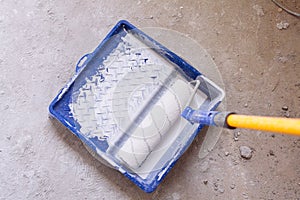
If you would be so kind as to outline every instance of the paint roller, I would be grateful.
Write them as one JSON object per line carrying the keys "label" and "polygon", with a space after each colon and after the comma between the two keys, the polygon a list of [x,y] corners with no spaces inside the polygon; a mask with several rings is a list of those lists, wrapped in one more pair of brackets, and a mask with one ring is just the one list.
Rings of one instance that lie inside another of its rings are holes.
{"label": "paint roller", "polygon": [[145,116],[143,120],[130,135],[124,143],[118,150],[116,157],[122,161],[126,165],[132,169],[139,168],[145,161],[152,151],[154,151],[156,147],[168,132],[171,127],[180,120],[180,115],[183,110],[190,102],[195,92],[191,86],[191,84],[184,81],[178,78],[164,93],[160,99],[155,103],[149,113]]}
{"label": "paint roller", "polygon": [[123,163],[133,169],[137,169],[144,163],[147,158],[160,142],[171,127],[180,120],[180,115],[192,124],[197,123],[228,128],[245,128],[266,131],[277,132],[289,134],[300,135],[300,119],[293,119],[269,117],[253,116],[239,115],[232,112],[204,111],[206,110],[194,110],[189,106],[193,100],[200,82],[199,80],[194,81],[195,87],[191,88],[191,84],[178,79],[164,94],[154,106],[126,141],[119,149],[116,155]]}

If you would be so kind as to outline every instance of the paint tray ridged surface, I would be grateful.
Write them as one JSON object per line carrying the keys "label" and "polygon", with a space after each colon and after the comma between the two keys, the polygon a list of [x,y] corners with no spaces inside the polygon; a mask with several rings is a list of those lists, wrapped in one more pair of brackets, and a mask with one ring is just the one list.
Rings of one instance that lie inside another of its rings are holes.
{"label": "paint tray ridged surface", "polygon": [[[182,59],[126,21],[120,21],[93,52],[84,56],[76,67],[76,73],[69,83],[64,87],[50,105],[49,109],[51,114],[79,137],[92,154],[123,174],[146,192],[152,192],[158,185],[190,144],[202,127],[201,125],[191,124],[181,117],[181,113],[187,105],[196,108],[211,110],[215,109],[225,95],[221,89]],[[200,84],[195,88],[195,80]]]}

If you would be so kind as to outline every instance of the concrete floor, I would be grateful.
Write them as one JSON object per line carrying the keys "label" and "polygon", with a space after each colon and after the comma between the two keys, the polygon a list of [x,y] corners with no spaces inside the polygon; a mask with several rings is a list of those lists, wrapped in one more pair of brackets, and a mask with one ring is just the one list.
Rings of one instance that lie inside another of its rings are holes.
{"label": "concrete floor", "polygon": [[[101,164],[89,154],[78,139],[57,122],[48,118],[48,105],[62,87],[74,73],[74,66],[81,56],[94,49],[119,19],[127,19],[138,27],[160,27],[177,31],[183,33],[202,45],[213,58],[223,78],[227,97],[227,109],[249,114],[300,117],[300,69],[299,65],[300,37],[300,28],[299,19],[279,10],[271,1],[248,1],[244,0],[224,1],[126,1],[58,1],[54,0],[48,1],[35,0],[13,1],[0,0],[0,114],[0,199],[300,199],[300,138],[246,130],[224,131],[213,151],[203,159],[199,158],[200,141],[199,136],[154,193],[146,194],[117,172]],[[249,160],[245,160],[240,157],[239,150],[240,145],[247,145],[254,150],[253,157]],[[285,30],[279,30],[275,25],[282,21],[289,22],[289,27]],[[241,133],[237,141],[232,140],[237,131]],[[288,111],[283,111],[282,106],[288,106]]]}

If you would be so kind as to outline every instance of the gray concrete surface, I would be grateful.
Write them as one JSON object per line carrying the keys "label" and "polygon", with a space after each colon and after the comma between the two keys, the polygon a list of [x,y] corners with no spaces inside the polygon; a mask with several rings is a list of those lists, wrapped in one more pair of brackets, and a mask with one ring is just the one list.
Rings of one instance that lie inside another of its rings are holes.
{"label": "gray concrete surface", "polygon": [[[244,0],[224,1],[114,1],[44,1],[36,0],[14,1],[0,0],[0,160],[0,199],[300,199],[300,138],[246,130],[223,131],[219,141],[212,152],[204,160],[198,157],[200,141],[199,136],[153,194],[146,194],[117,172],[103,165],[89,155],[79,140],[57,122],[49,119],[47,107],[59,90],[74,73],[74,65],[82,55],[93,50],[119,19],[126,19],[141,28],[149,26],[166,28],[178,31],[192,38],[204,47],[213,58],[221,73],[226,86],[227,108],[240,113],[281,116],[300,117],[300,69],[299,65],[300,31],[299,19],[279,10],[271,1],[248,1]],[[240,158],[239,149],[243,144],[254,150],[250,161]],[[289,22],[289,27],[285,30],[279,30],[275,25],[282,21]],[[295,8],[299,10],[299,1],[291,1]],[[240,131],[237,142],[232,138]],[[281,106],[288,106],[288,111],[283,111]]]}

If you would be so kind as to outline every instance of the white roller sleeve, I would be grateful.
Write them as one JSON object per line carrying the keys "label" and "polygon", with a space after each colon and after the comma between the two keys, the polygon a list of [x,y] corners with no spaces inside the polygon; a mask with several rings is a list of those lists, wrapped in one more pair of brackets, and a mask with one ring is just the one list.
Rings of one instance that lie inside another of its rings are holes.
{"label": "white roller sleeve", "polygon": [[149,154],[154,150],[157,145],[172,126],[175,122],[181,115],[183,109],[192,93],[192,89],[190,85],[182,80],[178,79],[163,95],[159,101],[154,105],[151,111],[145,118],[135,131],[130,136],[119,150],[116,156],[131,168],[135,169],[141,166]]}

